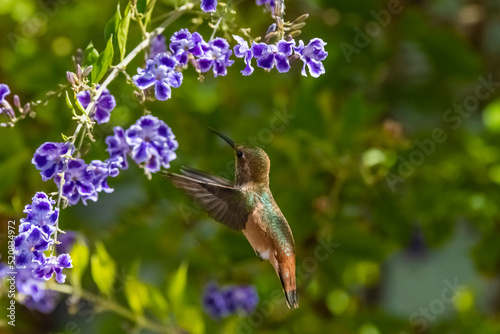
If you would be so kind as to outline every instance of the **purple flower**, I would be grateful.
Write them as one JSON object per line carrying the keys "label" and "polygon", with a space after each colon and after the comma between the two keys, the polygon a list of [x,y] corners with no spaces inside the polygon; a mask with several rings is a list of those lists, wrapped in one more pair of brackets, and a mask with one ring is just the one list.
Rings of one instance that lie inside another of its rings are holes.
{"label": "purple flower", "polygon": [[259,299],[257,292],[253,286],[242,286],[233,288],[232,300],[238,310],[246,314],[249,314],[253,312],[257,306]]}
{"label": "purple flower", "polygon": [[325,72],[324,65],[320,62],[327,58],[328,52],[326,52],[324,46],[327,44],[319,38],[314,38],[305,47],[303,40],[299,41],[299,45],[295,47],[295,53],[299,55],[304,64],[301,73],[303,76],[307,76],[306,71],[306,64],[312,77],[316,78]]}
{"label": "purple flower", "polygon": [[247,76],[253,73],[254,69],[251,65],[251,59],[253,58],[253,54],[252,51],[248,45],[248,44],[243,38],[236,35],[233,35],[234,39],[239,43],[234,47],[234,52],[235,56],[239,58],[243,58],[244,56],[244,60],[246,65],[245,69],[240,72],[245,76]]}
{"label": "purple flower", "polygon": [[256,4],[260,6],[262,5],[269,4],[273,9],[275,5],[275,0],[256,0]]}
{"label": "purple flower", "polygon": [[39,227],[32,225],[31,224],[31,228],[27,231],[20,233],[14,240],[14,245],[16,253],[16,267],[24,268],[27,265],[34,260],[40,260],[43,255],[43,251],[47,250],[53,242]]}
{"label": "purple flower", "polygon": [[16,270],[15,279],[17,290],[21,293],[32,297],[33,302],[37,303],[44,297],[45,293],[44,286],[44,282],[38,279],[35,279],[33,275],[33,270],[39,266],[39,264],[35,262],[31,262],[24,268],[17,268]]}
{"label": "purple flower", "polygon": [[166,40],[166,38],[161,34],[155,36],[155,37],[151,39],[150,46],[149,59],[153,59],[157,54],[163,53],[167,51]]}
{"label": "purple flower", "polygon": [[42,278],[48,280],[52,277],[55,272],[56,276],[56,281],[59,283],[64,283],[65,281],[66,275],[61,272],[65,268],[72,268],[72,260],[69,254],[62,254],[57,257],[54,256],[46,257],[43,254],[43,260],[39,261],[41,262],[40,266],[33,271],[34,277],[38,279]]}
{"label": "purple flower", "polygon": [[27,308],[39,311],[39,312],[47,314],[52,312],[56,308],[57,304],[60,294],[52,290],[43,290],[43,297],[39,301],[35,301],[32,295],[27,295],[25,299],[22,302]]}
{"label": "purple flower", "polygon": [[77,232],[73,231],[68,231],[68,230],[64,232],[66,233],[62,233],[58,235],[58,241],[61,243],[56,244],[55,248],[58,254],[69,253],[77,239]]}
{"label": "purple flower", "polygon": [[[87,168],[87,171],[92,173],[93,179],[92,183],[93,183],[96,192],[104,191],[107,193],[113,192],[113,189],[108,186],[107,181],[108,176],[114,177],[118,175],[119,171],[117,165],[122,163],[112,159],[111,159],[104,162],[99,160],[93,160]],[[120,156],[115,159],[122,159]]]}
{"label": "purple flower", "polygon": [[114,136],[108,136],[105,141],[107,145],[107,150],[110,156],[110,159],[114,159],[118,162],[122,162],[117,166],[122,169],[127,169],[128,167],[127,154],[130,150],[125,137],[125,131],[120,127],[118,126],[114,128]]}
{"label": "purple flower", "polygon": [[264,43],[253,43],[251,49],[255,58],[257,58],[257,65],[262,68],[269,70],[276,66],[278,72],[283,73],[288,72],[290,68],[288,57],[292,54],[293,48],[295,41],[288,42],[284,40],[280,40],[276,45],[267,45]]}
{"label": "purple flower", "polygon": [[175,139],[175,137],[171,130],[164,122],[153,116],[150,115],[142,117],[126,131],[126,140],[132,149],[131,154],[136,163],[144,167],[146,174],[158,172],[162,166],[166,168],[170,167],[170,161],[176,158],[175,150],[178,148],[178,143]]}
{"label": "purple flower", "polygon": [[138,68],[138,74],[133,77],[134,84],[141,89],[145,89],[155,85],[155,97],[161,101],[165,101],[171,97],[171,87],[177,88],[181,85],[183,76],[181,72],[174,70],[177,65],[177,60],[172,56],[170,56],[166,53],[162,53],[155,56],[153,60],[147,60],[145,69]]}
{"label": "purple flower", "polygon": [[5,96],[7,96],[11,92],[9,88],[6,84],[0,84],[0,105],[3,101],[4,103]]}
{"label": "purple flower", "polygon": [[223,76],[227,74],[227,67],[231,66],[235,62],[229,59],[232,53],[232,52],[229,48],[229,43],[225,39],[221,38],[216,38],[208,43],[207,48],[202,56],[198,59],[199,69],[204,73],[208,71],[213,67],[214,77],[216,77],[219,75]]}
{"label": "purple flower", "polygon": [[32,225],[40,227],[43,232],[49,237],[55,230],[55,226],[59,213],[59,209],[57,208],[53,209],[52,205],[54,205],[55,201],[51,199],[43,192],[37,192],[32,199],[32,204],[25,205],[24,213],[27,213],[27,217],[21,219],[20,232],[28,231]]}
{"label": "purple flower", "polygon": [[202,303],[205,310],[212,318],[217,319],[233,314],[240,313],[247,315],[254,311],[258,303],[259,299],[255,288],[251,286],[227,286],[219,289],[215,283],[208,283],[202,299]]}
{"label": "purple flower", "polygon": [[259,6],[266,5],[268,5],[269,9],[270,9],[271,13],[274,13],[275,9],[276,0],[256,0],[256,4]]}
{"label": "purple flower", "polygon": [[[85,206],[86,204],[86,200],[90,200],[97,201],[97,192],[94,185],[94,175],[92,172],[87,170],[87,164],[81,159],[76,159],[68,162],[68,166],[64,176],[64,182],[62,190],[63,195],[68,199],[68,203],[72,205],[76,205],[81,198]],[[59,189],[61,185],[61,178],[57,174],[54,180]]]}
{"label": "purple flower", "polygon": [[43,180],[46,181],[52,178],[55,174],[63,171],[65,167],[65,162],[68,160],[62,156],[64,155],[71,154],[74,149],[74,146],[68,142],[62,143],[46,142],[39,147],[36,151],[33,158],[32,157],[32,162],[38,170],[39,170]]}
{"label": "purple flower", "polygon": [[226,300],[222,294],[219,290],[216,284],[210,282],[205,289],[204,294],[202,298],[202,304],[205,311],[208,315],[214,319],[219,319],[228,315],[229,311],[226,304]]}
{"label": "purple flower", "polygon": [[176,59],[180,65],[186,65],[188,61],[189,53],[196,57],[202,56],[203,52],[201,45],[202,42],[204,42],[202,37],[199,33],[195,32],[192,34],[186,29],[182,29],[175,33],[171,38],[170,49],[174,55]]}
{"label": "purple flower", "polygon": [[[104,89],[102,93],[96,103],[94,111],[90,116],[91,119],[96,121],[98,124],[107,123],[109,120],[111,111],[115,108],[116,104],[115,98],[111,95],[108,89]],[[77,100],[85,110],[91,101],[91,91],[83,91],[77,94]]]}
{"label": "purple flower", "polygon": [[216,10],[217,4],[217,0],[202,0],[201,3],[201,9],[205,12],[215,12]]}

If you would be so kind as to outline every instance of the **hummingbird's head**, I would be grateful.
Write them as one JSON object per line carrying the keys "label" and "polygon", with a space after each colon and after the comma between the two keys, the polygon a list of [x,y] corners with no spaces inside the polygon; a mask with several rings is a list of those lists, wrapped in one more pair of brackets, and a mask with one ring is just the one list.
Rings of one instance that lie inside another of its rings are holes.
{"label": "hummingbird's head", "polygon": [[235,183],[241,185],[249,182],[269,184],[269,180],[270,160],[265,151],[258,147],[254,146],[248,146],[236,144],[226,136],[213,129],[210,129],[216,134],[225,140],[233,149],[235,153],[235,170],[236,178]]}

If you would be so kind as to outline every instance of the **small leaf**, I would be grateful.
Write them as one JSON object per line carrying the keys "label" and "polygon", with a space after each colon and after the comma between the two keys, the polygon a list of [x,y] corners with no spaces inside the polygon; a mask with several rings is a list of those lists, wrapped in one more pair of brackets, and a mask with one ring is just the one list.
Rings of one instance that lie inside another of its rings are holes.
{"label": "small leaf", "polygon": [[[121,15],[120,9],[120,5],[118,3],[117,8],[117,9],[115,13],[111,19],[106,23],[104,31],[104,36],[105,40],[108,40],[111,36],[117,36],[117,32],[122,18]],[[115,37],[115,41],[113,42],[116,42],[116,37]]]}
{"label": "small leaf", "polygon": [[186,262],[182,262],[178,269],[172,278],[168,290],[168,296],[172,305],[175,309],[179,313],[182,307],[183,297],[186,285],[188,266]]}
{"label": "small leaf", "polygon": [[84,52],[84,65],[87,66],[93,65],[99,57],[99,53],[98,52],[93,45],[93,44],[94,43],[90,42]]}
{"label": "small leaf", "polygon": [[137,279],[137,274],[139,266],[139,262],[135,262],[132,266],[132,268],[129,274],[130,278],[125,281],[125,295],[132,311],[137,315],[142,316],[144,308],[148,304],[149,300],[148,295],[148,290],[146,285]]}
{"label": "small leaf", "polygon": [[126,46],[128,34],[130,19],[131,14],[130,5],[130,1],[125,8],[124,16],[120,23],[117,33],[117,41],[120,54],[120,60],[122,61],[124,58],[126,51]]}
{"label": "small leaf", "polygon": [[71,270],[70,281],[72,286],[77,290],[81,289],[81,279],[88,265],[89,259],[89,250],[82,237],[77,237],[77,239],[71,250],[70,255],[72,259],[73,268]]}
{"label": "small leaf", "polygon": [[115,275],[116,267],[114,260],[110,257],[105,248],[102,242],[98,241],[96,244],[96,253],[92,254],[91,259],[91,270],[92,276],[97,286],[102,293],[107,296],[111,296],[112,287],[115,279]]}
{"label": "small leaf", "polygon": [[108,40],[106,47],[103,53],[100,54],[99,57],[93,65],[94,66],[91,74],[92,82],[96,83],[100,81],[106,73],[112,63],[114,53],[113,44],[113,35]]}
{"label": "small leaf", "polygon": [[157,287],[153,286],[148,286],[149,299],[148,304],[148,308],[157,316],[161,319],[167,315],[169,311],[168,304],[165,297]]}

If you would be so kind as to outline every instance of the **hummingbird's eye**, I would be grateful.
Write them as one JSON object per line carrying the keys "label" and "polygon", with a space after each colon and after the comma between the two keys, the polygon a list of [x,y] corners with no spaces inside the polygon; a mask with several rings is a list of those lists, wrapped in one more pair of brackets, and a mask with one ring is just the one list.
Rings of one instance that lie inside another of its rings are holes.
{"label": "hummingbird's eye", "polygon": [[237,157],[239,158],[243,157],[243,152],[241,151],[237,151]]}

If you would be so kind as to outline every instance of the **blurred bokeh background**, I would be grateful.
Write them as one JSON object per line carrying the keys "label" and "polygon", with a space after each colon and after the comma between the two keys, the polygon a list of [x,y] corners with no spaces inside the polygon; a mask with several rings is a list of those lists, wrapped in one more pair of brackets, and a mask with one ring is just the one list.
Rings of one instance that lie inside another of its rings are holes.
{"label": "blurred bokeh background", "polygon": [[[299,39],[323,38],[327,43],[326,74],[316,79],[300,75],[301,65],[297,61],[286,75],[257,69],[250,77],[242,77],[243,61],[236,62],[225,77],[208,76],[201,83],[192,69],[185,71],[182,87],[173,90],[171,101],[140,104],[134,99],[133,88],[122,75],[108,87],[119,103],[109,123],[95,128],[96,143],[85,146],[85,161],[108,158],[104,141],[115,125],[130,127],[146,109],[172,127],[180,145],[170,170],[176,172],[183,164],[230,178],[233,172],[233,152],[207,129],[213,126],[238,142],[254,143],[266,150],[271,160],[270,185],[275,198],[289,222],[296,240],[300,309],[289,311],[282,298],[272,294],[281,287],[271,264],[259,261],[243,235],[229,230],[196,209],[190,200],[158,174],[149,181],[135,164],[108,182],[115,192],[98,196],[100,201],[68,208],[61,213],[61,228],[78,232],[92,253],[101,241],[117,266],[113,299],[126,308],[125,283],[136,279],[166,298],[168,305],[151,304],[144,314],[160,321],[166,319],[191,333],[350,333],[362,334],[457,333],[500,334],[500,212],[497,204],[500,199],[500,2],[493,0],[393,0],[375,1],[287,0],[286,18],[292,20],[304,13],[311,14]],[[103,28],[116,9],[116,0],[1,0],[0,5],[0,83],[6,83],[23,102],[40,99],[66,81],[66,70],[75,70],[70,56],[92,41],[99,51],[105,47]],[[61,141],[61,133],[72,134],[75,125],[62,97],[36,109],[36,117],[23,120],[13,128],[0,128],[0,252],[5,261],[7,221],[23,218],[23,209],[36,191],[55,192],[53,182],[44,182],[30,161],[36,148],[46,141]],[[1,333],[116,333],[133,331],[133,323],[112,312],[101,312],[90,303],[76,305],[64,296],[50,315],[32,311],[18,304],[15,329],[6,323],[7,298],[3,287],[0,316]],[[215,322],[203,312],[200,300],[207,282],[255,285],[261,301],[255,313],[248,317],[235,315]],[[252,36],[262,36],[273,21],[253,0],[234,3],[237,25],[250,28]],[[173,307],[167,297],[181,265],[187,265],[187,279],[180,306]],[[167,37],[182,27],[195,28],[197,15],[187,14],[166,30]],[[98,290],[87,267],[83,275],[82,288],[98,295]],[[158,0],[153,19],[172,9],[174,1]],[[129,48],[141,41],[138,25],[131,25]],[[144,62],[140,56],[126,70],[132,76]],[[196,29],[208,40],[211,31],[206,22]]]}

